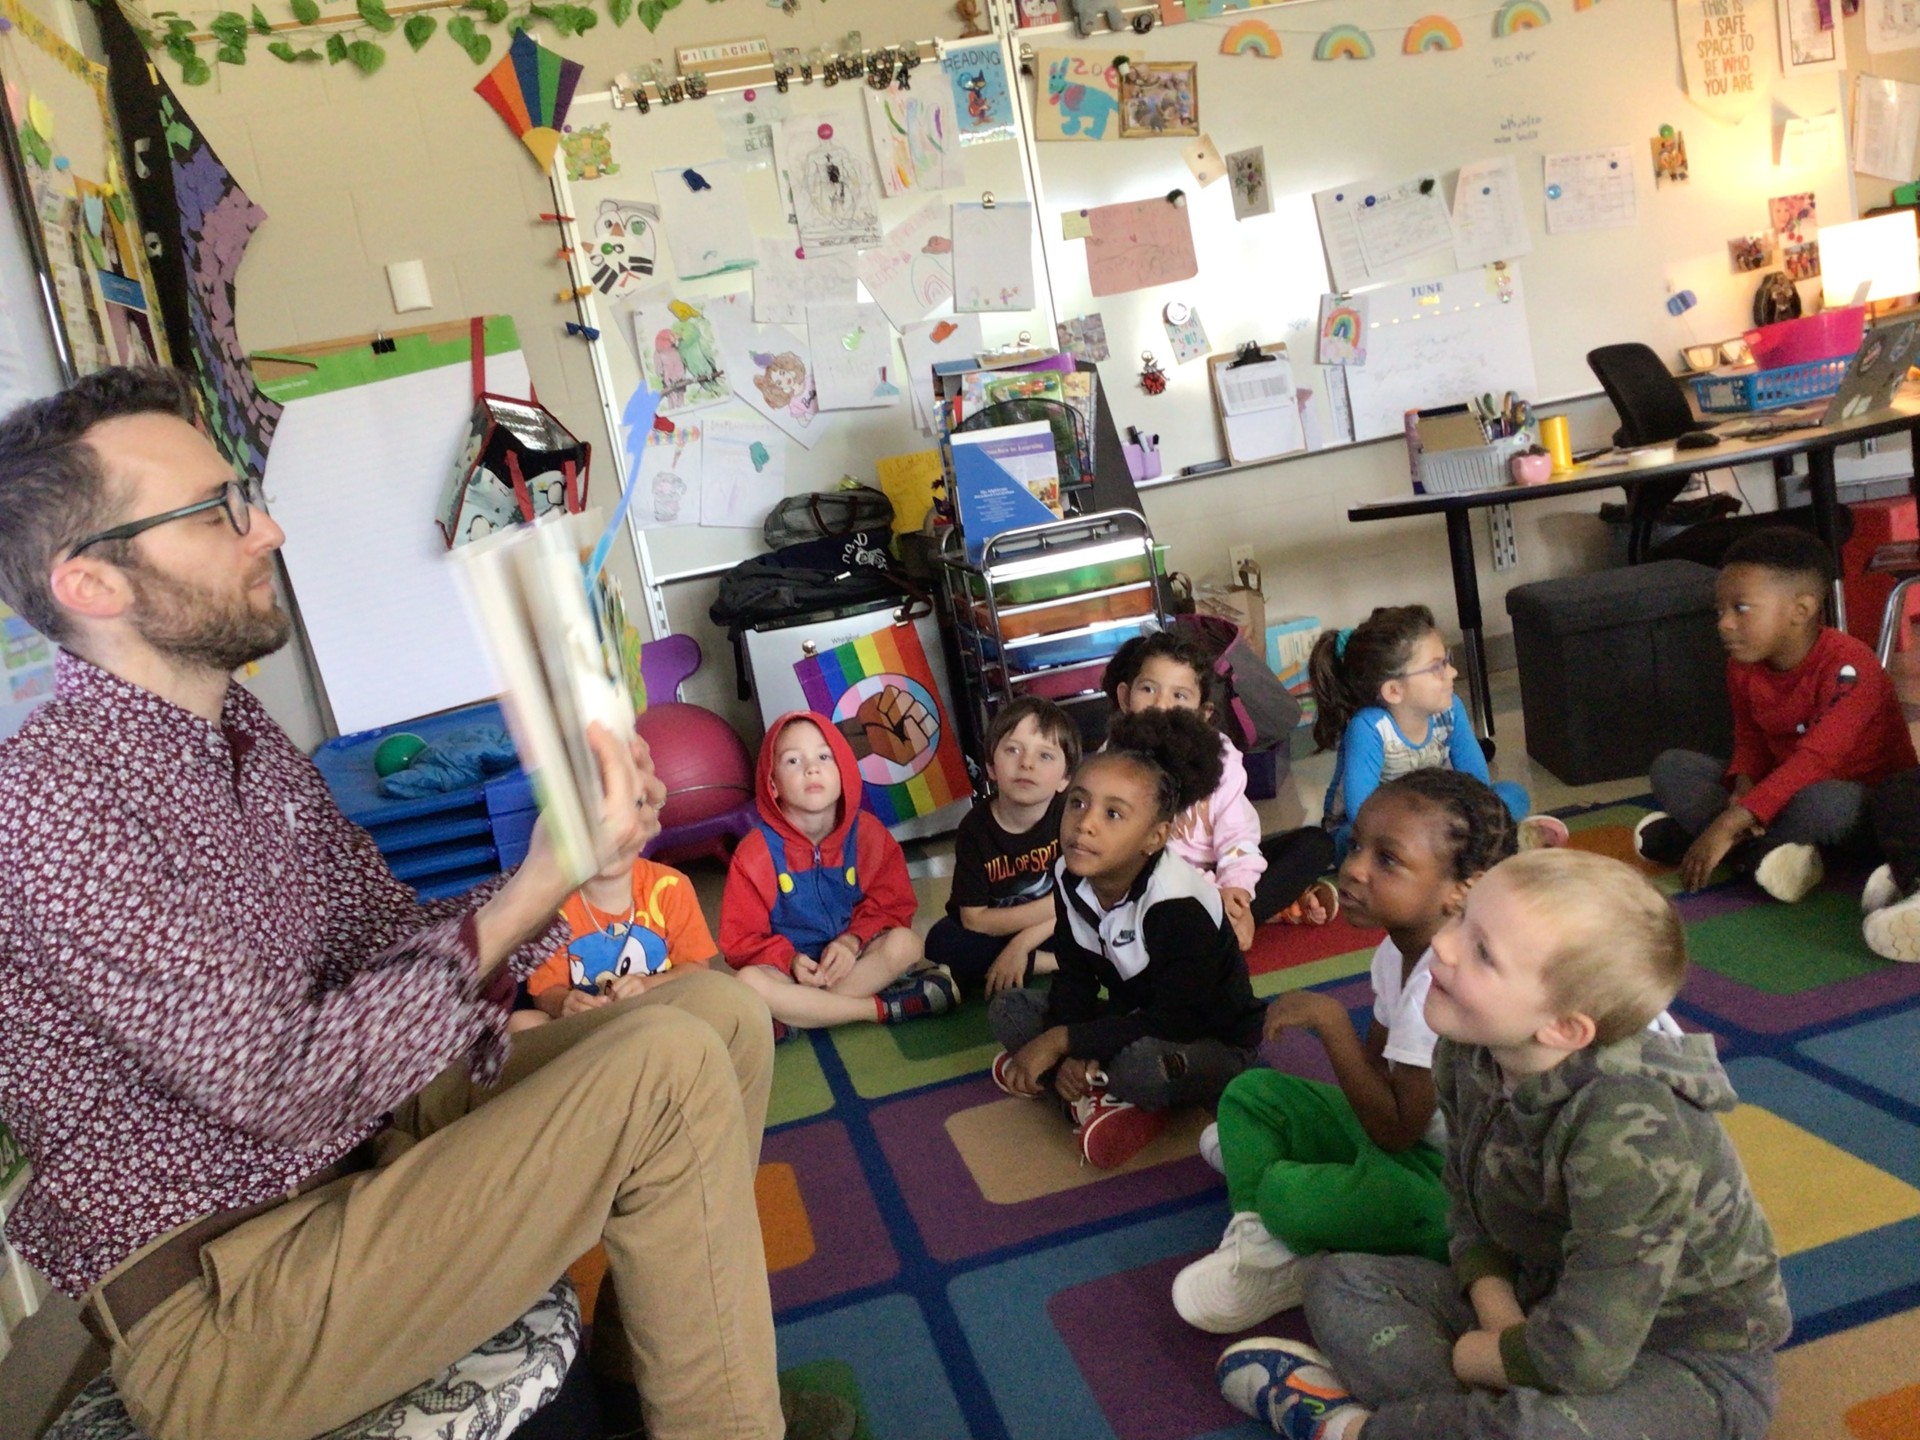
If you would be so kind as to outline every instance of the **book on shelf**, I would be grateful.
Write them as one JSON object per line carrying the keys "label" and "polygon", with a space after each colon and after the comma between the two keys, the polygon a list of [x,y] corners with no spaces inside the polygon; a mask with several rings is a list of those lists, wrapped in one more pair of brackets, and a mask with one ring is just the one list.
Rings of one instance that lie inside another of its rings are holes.
{"label": "book on shelf", "polygon": [[1048,523],[1061,517],[1060,472],[1053,429],[1045,420],[951,433],[948,438],[952,456],[955,501],[969,564],[980,564],[986,541],[1007,530]]}
{"label": "book on shelf", "polygon": [[601,780],[587,736],[589,723],[599,720],[622,745],[634,732],[635,710],[622,667],[619,635],[612,632],[586,576],[586,559],[605,524],[600,512],[549,515],[452,551],[461,589],[504,688],[503,708],[540,806],[541,817],[562,872],[578,886],[599,868]]}

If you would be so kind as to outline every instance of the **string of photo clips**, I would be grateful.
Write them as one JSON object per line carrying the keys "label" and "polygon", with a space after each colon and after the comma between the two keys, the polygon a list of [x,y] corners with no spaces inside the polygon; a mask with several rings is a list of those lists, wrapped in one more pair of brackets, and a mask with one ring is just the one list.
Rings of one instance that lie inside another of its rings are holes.
{"label": "string of photo clips", "polygon": [[778,93],[787,94],[794,83],[831,88],[843,82],[864,82],[874,90],[910,89],[913,69],[939,54],[938,42],[931,40],[884,46],[878,49],[864,48],[860,31],[848,31],[837,50],[818,47],[807,53],[791,46],[772,50],[770,62],[724,74],[719,84],[703,69],[692,69],[669,79],[663,62],[653,60],[613,77],[609,93],[614,108],[633,107],[645,115],[657,104],[662,106],[707,98],[709,94],[751,89],[770,81]]}

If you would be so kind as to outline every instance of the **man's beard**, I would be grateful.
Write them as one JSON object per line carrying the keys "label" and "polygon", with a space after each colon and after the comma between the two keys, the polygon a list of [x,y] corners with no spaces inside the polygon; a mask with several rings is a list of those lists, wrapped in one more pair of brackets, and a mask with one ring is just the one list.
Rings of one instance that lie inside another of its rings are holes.
{"label": "man's beard", "polygon": [[292,621],[277,601],[267,610],[255,609],[245,594],[224,605],[200,587],[138,564],[126,569],[136,601],[131,617],[136,630],[154,650],[172,659],[226,675],[281,648],[290,638]]}

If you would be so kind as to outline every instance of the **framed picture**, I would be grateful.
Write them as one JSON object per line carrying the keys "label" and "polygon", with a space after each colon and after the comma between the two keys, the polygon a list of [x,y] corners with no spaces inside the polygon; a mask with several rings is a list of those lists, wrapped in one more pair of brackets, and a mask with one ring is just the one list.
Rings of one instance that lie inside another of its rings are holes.
{"label": "framed picture", "polygon": [[1135,63],[1123,68],[1119,80],[1120,134],[1124,138],[1148,138],[1164,136],[1197,136],[1200,132],[1197,86],[1197,65],[1193,62]]}
{"label": "framed picture", "polygon": [[1786,76],[1834,71],[1844,68],[1845,58],[1839,8],[1832,0],[1776,0],[1782,69]]}

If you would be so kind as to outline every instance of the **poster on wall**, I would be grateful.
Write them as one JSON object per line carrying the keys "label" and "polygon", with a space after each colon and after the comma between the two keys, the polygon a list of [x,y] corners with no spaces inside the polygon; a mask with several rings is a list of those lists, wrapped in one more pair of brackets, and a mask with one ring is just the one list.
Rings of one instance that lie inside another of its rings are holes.
{"label": "poster on wall", "polygon": [[1773,26],[1772,0],[1676,0],[1676,26],[1687,94],[1696,105],[1722,121],[1739,122],[1762,102],[1778,69],[1777,52],[1769,33]]}
{"label": "poster on wall", "polygon": [[862,805],[887,826],[934,812],[970,793],[960,742],[941,704],[925,651],[913,625],[890,626],[793,664],[810,709],[829,718],[851,744],[863,782]]}

